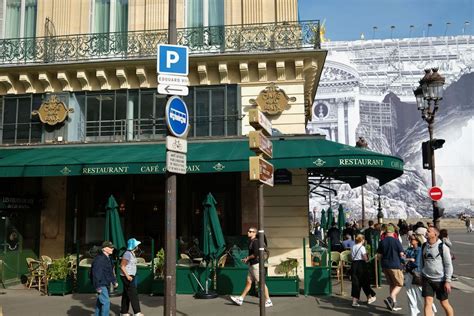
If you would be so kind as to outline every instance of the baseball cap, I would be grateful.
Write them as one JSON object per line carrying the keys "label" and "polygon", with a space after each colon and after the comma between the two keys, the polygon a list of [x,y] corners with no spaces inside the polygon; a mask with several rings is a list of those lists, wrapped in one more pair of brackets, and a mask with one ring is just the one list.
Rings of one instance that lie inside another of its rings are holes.
{"label": "baseball cap", "polygon": [[115,247],[111,241],[104,241],[102,244],[102,249],[107,247],[110,248],[115,248]]}
{"label": "baseball cap", "polygon": [[395,230],[394,226],[390,225],[389,224],[386,228],[386,232],[389,233],[394,233],[395,231]]}

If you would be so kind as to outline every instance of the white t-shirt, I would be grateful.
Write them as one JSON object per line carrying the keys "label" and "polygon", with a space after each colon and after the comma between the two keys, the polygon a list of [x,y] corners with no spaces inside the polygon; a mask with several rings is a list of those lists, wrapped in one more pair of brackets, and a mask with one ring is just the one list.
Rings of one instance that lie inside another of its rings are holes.
{"label": "white t-shirt", "polygon": [[354,244],[356,245],[352,246],[351,251],[352,261],[363,260],[364,260],[364,257],[362,257],[366,254],[366,250],[364,245],[360,244]]}
{"label": "white t-shirt", "polygon": [[[125,269],[130,276],[135,276],[137,271],[137,260],[134,254],[130,251],[126,251],[123,255],[122,259],[123,259],[127,260],[127,264],[125,268]],[[120,275],[124,276],[124,275],[121,269],[120,271]]]}

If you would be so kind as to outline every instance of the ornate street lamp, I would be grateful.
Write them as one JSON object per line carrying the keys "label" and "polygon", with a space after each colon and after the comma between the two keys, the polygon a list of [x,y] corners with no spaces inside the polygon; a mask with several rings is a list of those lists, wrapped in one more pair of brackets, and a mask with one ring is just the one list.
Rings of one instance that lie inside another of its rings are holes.
{"label": "ornate street lamp", "polygon": [[[436,186],[435,161],[434,150],[441,148],[445,141],[441,139],[433,139],[433,129],[435,116],[439,106],[439,102],[443,97],[443,87],[446,79],[438,73],[438,68],[433,68],[431,69],[426,69],[424,77],[419,82],[420,85],[414,90],[418,110],[420,110],[422,118],[428,123],[429,141],[423,144],[423,156],[425,161],[423,161],[423,168],[427,169],[431,169],[432,186]],[[436,201],[433,201],[433,223],[439,230],[439,219],[442,215]]]}
{"label": "ornate street lamp", "polygon": [[378,196],[378,205],[377,209],[378,211],[377,215],[378,223],[382,224],[383,222],[383,214],[381,204],[381,189],[379,186],[376,191]]}

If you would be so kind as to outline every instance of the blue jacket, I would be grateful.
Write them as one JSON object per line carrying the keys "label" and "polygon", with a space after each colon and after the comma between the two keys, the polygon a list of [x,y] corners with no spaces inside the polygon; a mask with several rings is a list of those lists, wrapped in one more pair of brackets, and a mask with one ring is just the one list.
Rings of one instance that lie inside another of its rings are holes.
{"label": "blue jacket", "polygon": [[111,284],[115,284],[117,282],[115,276],[113,272],[113,266],[110,258],[101,252],[95,258],[92,264],[91,270],[92,274],[92,280],[94,288],[97,289],[103,286],[107,287]]}
{"label": "blue jacket", "polygon": [[416,262],[407,262],[407,268],[412,269],[417,272],[421,272],[422,262],[422,251],[421,247],[417,247],[416,251],[413,247],[410,247],[405,251],[407,259],[410,258],[414,258]]}

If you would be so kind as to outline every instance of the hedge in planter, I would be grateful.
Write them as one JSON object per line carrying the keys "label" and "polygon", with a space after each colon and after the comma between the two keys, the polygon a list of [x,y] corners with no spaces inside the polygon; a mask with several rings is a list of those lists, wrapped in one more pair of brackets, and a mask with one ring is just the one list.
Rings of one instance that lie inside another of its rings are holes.
{"label": "hedge in planter", "polygon": [[280,263],[276,268],[274,273],[280,274],[284,274],[284,276],[274,276],[266,277],[266,284],[269,290],[269,294],[272,296],[279,295],[290,295],[299,296],[299,278],[297,275],[298,260],[292,258],[280,262]]}
{"label": "hedge in planter", "polygon": [[152,282],[150,295],[164,295],[164,275],[165,257],[164,250],[162,247],[157,253],[154,259],[154,276]]}
{"label": "hedge in planter", "polygon": [[53,262],[48,268],[47,272],[48,282],[48,295],[60,294],[63,295],[70,293],[72,293],[72,289],[73,285],[71,273],[72,273],[71,268],[68,257],[63,257],[65,258],[55,259]]}

